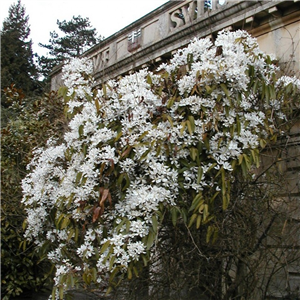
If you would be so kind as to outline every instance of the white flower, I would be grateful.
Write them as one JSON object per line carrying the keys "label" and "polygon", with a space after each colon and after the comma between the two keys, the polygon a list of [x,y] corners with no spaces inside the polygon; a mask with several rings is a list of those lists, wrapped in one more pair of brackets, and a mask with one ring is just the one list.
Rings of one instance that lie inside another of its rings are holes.
{"label": "white flower", "polygon": [[139,255],[145,253],[146,249],[145,245],[140,241],[136,242],[130,243],[127,245],[128,255],[131,257],[135,260],[137,260],[139,257]]}

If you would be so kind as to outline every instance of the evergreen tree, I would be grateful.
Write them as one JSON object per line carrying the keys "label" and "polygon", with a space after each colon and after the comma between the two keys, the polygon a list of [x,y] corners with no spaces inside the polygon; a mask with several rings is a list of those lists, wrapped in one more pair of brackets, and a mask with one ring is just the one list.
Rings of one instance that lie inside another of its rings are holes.
{"label": "evergreen tree", "polygon": [[55,65],[62,63],[66,59],[80,56],[84,51],[101,41],[101,36],[97,38],[97,33],[95,28],[92,28],[89,18],[83,18],[79,15],[78,17],[73,16],[72,20],[68,21],[65,20],[61,22],[62,21],[57,20],[57,24],[59,29],[64,35],[60,36],[56,31],[50,32],[49,44],[40,44],[38,45],[49,50],[50,57],[43,56],[39,58],[39,64],[42,70],[41,71],[46,78]]}
{"label": "evergreen tree", "polygon": [[[29,38],[30,28],[28,24],[29,16],[25,14],[25,7],[22,5],[20,0],[18,0],[17,4],[10,5],[8,18],[4,19],[1,35],[1,88],[4,89],[14,84],[16,88],[20,89],[28,96],[32,95],[37,87],[37,70],[34,64],[32,46],[32,42]],[[9,106],[10,104],[5,96],[5,93],[2,93],[1,101],[1,105],[5,107]]]}

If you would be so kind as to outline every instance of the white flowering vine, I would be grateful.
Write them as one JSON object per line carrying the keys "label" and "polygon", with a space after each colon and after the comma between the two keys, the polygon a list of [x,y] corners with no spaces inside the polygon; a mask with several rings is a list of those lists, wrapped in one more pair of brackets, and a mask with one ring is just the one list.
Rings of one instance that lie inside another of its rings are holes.
{"label": "white flowering vine", "polygon": [[[173,224],[184,222],[189,226],[199,227],[213,220],[216,207],[226,209],[230,201],[230,186],[234,181],[235,174],[247,174],[253,166],[259,166],[259,150],[283,132],[286,121],[294,108],[300,86],[300,80],[286,76],[278,78],[278,69],[272,62],[272,58],[260,51],[256,40],[243,31],[229,32],[222,31],[213,44],[209,39],[195,39],[185,49],[179,50],[170,63],[161,65],[156,75],[144,69],[118,81],[112,80],[101,88],[94,88],[91,62],[86,59],[75,59],[63,68],[65,84],[64,94],[67,102],[67,110],[71,118],[68,131],[64,134],[64,142],[60,144],[50,141],[45,148],[36,150],[34,159],[29,166],[31,172],[23,181],[24,203],[28,210],[26,237],[33,240],[47,251],[49,260],[56,266],[55,287],[52,298],[63,298],[64,291],[81,283],[108,286],[118,277],[138,273],[140,264],[149,264],[151,247],[159,240],[159,229],[167,214],[172,215]],[[212,227],[208,231],[210,236],[216,229]]]}

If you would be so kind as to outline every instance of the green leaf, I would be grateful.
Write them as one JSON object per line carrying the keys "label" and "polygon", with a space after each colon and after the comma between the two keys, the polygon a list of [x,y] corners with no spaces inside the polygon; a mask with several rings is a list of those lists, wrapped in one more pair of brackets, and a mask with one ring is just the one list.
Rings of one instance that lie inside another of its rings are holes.
{"label": "green leaf", "polygon": [[206,237],[206,243],[209,243],[211,235],[212,235],[213,231],[213,226],[208,226]]}
{"label": "green leaf", "polygon": [[188,118],[189,121],[191,126],[192,132],[196,131],[195,130],[195,120],[193,115],[189,115]]}
{"label": "green leaf", "polygon": [[190,157],[191,157],[193,161],[195,161],[198,155],[198,149],[194,147],[192,147],[188,150],[190,150]]}
{"label": "green leaf", "polygon": [[267,144],[266,140],[262,139],[260,139],[260,142],[259,140],[261,148],[265,148],[265,147]]}
{"label": "green leaf", "polygon": [[[130,180],[128,174],[126,173],[122,173],[124,174],[123,178],[125,181],[125,183],[122,187],[122,191],[124,191],[128,188],[130,184]],[[123,185],[123,180],[122,183]]]}
{"label": "green leaf", "polygon": [[193,55],[193,53],[188,53],[187,58],[187,62],[189,65],[194,62]]}
{"label": "green leaf", "polygon": [[156,215],[152,215],[152,226],[155,233],[157,233],[158,224],[157,217]]}
{"label": "green leaf", "polygon": [[72,228],[70,228],[69,233],[67,238],[67,242],[69,242],[72,238],[74,236],[75,230]]}
{"label": "green leaf", "polygon": [[180,211],[180,213],[182,217],[185,224],[187,223],[187,210],[184,208],[183,207]]}
{"label": "green leaf", "polygon": [[258,84],[260,80],[258,79],[260,78],[257,78],[254,83],[253,88],[253,94],[256,94],[258,88]]}
{"label": "green leaf", "polygon": [[238,162],[240,166],[241,165],[243,161],[243,157],[244,159],[243,154],[240,154],[238,158]]}
{"label": "green leaf", "polygon": [[200,215],[197,216],[196,225],[196,229],[199,229],[201,224],[202,218],[202,216]]}
{"label": "green leaf", "polygon": [[206,237],[206,241],[208,244],[211,240],[212,243],[215,243],[216,240],[218,235],[218,229],[215,225],[212,225],[208,226],[208,228]]}
{"label": "green leaf", "polygon": [[140,159],[141,161],[145,159],[147,157],[151,150],[151,148],[148,149],[142,154]]}
{"label": "green leaf", "polygon": [[100,252],[100,254],[103,254],[110,245],[110,241],[108,239],[102,246]]}
{"label": "green leaf", "polygon": [[146,256],[147,255],[142,255],[143,263],[144,261],[144,266],[147,266],[148,264],[148,260]]}
{"label": "green leaf", "polygon": [[189,222],[188,227],[191,227],[195,221],[198,215],[198,214],[195,213],[193,214],[192,215]]}
{"label": "green leaf", "polygon": [[223,198],[222,206],[223,210],[226,210],[228,207],[230,198],[229,193],[225,193],[224,195],[223,193],[223,197],[222,200]]}
{"label": "green leaf", "polygon": [[59,287],[59,299],[63,299],[64,297],[64,291],[63,287]]}
{"label": "green leaf", "polygon": [[[209,212],[209,208],[207,204],[203,204],[202,208],[203,207],[202,215],[203,213],[203,220],[204,222],[207,221],[207,217],[208,218],[210,214]],[[199,209],[200,211],[201,206]]]}
{"label": "green leaf", "polygon": [[133,270],[136,277],[139,277],[137,268],[134,266],[133,265]]}
{"label": "green leaf", "polygon": [[60,228],[61,230],[65,228],[69,225],[70,221],[68,217],[65,217],[63,220],[63,221]]}
{"label": "green leaf", "polygon": [[230,98],[230,95],[226,85],[223,83],[220,84],[220,85],[223,91],[227,97],[228,98]]}
{"label": "green leaf", "polygon": [[171,126],[172,128],[173,126],[173,120],[171,116],[169,114],[165,114]]}
{"label": "green leaf", "polygon": [[[113,289],[112,286],[109,286],[105,294],[106,296],[110,294]],[[113,272],[110,277],[113,277],[111,276],[115,273]],[[110,281],[111,281],[111,280],[110,279]]]}
{"label": "green leaf", "polygon": [[198,168],[197,177],[197,184],[199,184],[201,182],[203,173],[203,169],[200,165]]}
{"label": "green leaf", "polygon": [[115,142],[119,140],[123,133],[122,132],[121,130],[117,135],[115,139]]}
{"label": "green leaf", "polygon": [[257,149],[252,149],[250,150],[252,157],[252,159],[256,166],[257,169],[260,165],[259,156],[259,150]]}
{"label": "green leaf", "polygon": [[236,116],[236,122],[237,130],[237,134],[240,135],[241,131],[241,123],[239,117],[240,116]]}
{"label": "green leaf", "polygon": [[204,202],[203,196],[201,192],[197,194],[194,198],[192,202],[192,204],[189,210],[189,211],[198,210],[199,208]]}
{"label": "green leaf", "polygon": [[132,274],[131,267],[128,267],[127,272],[127,276],[130,281],[132,278]]}
{"label": "green leaf", "polygon": [[97,113],[99,113],[100,109],[100,105],[98,99],[95,99],[95,104]]}
{"label": "green leaf", "polygon": [[175,228],[177,221],[177,209],[176,207],[172,207],[171,210],[172,223]]}
{"label": "green leaf", "polygon": [[148,74],[146,80],[146,82],[150,85],[152,85],[152,79],[150,75],[151,74]]}
{"label": "green leaf", "polygon": [[109,265],[109,270],[112,270],[115,260],[115,256],[111,256],[110,258]]}
{"label": "green leaf", "polygon": [[82,172],[78,172],[76,176],[75,184],[78,185],[80,181],[83,174]]}
{"label": "green leaf", "polygon": [[102,87],[103,94],[104,98],[107,98],[107,88],[106,84],[103,84]]}
{"label": "green leaf", "polygon": [[188,128],[189,134],[192,135],[194,131],[195,127],[193,127],[189,119],[188,121],[187,119],[186,124]]}
{"label": "green leaf", "polygon": [[79,127],[78,131],[80,138],[83,134],[84,126],[82,123]]}
{"label": "green leaf", "polygon": [[213,91],[211,87],[207,85],[205,87],[207,94],[211,94],[212,90]]}
{"label": "green leaf", "polygon": [[175,96],[173,97],[171,97],[167,103],[167,108],[171,108],[173,105],[175,101]]}
{"label": "green leaf", "polygon": [[275,89],[274,85],[269,85],[270,100],[271,99],[273,100],[277,98]]}
{"label": "green leaf", "polygon": [[57,289],[55,286],[52,290],[52,300],[55,300],[56,296],[55,298]]}
{"label": "green leaf", "polygon": [[146,246],[148,251],[150,248],[151,248],[154,242],[155,236],[154,232],[150,230],[150,231],[147,237],[147,244]]}
{"label": "green leaf", "polygon": [[120,223],[119,222],[118,226],[115,227],[116,232],[118,232],[119,234],[119,232],[122,228],[125,223],[126,223],[128,219],[125,217],[124,217]]}
{"label": "green leaf", "polygon": [[187,121],[182,121],[181,126],[180,135],[184,135],[183,134],[185,130],[186,124],[187,126]]}
{"label": "green leaf", "polygon": [[88,148],[87,144],[83,144],[82,149],[82,151],[84,155],[85,157],[87,153],[87,148]]}

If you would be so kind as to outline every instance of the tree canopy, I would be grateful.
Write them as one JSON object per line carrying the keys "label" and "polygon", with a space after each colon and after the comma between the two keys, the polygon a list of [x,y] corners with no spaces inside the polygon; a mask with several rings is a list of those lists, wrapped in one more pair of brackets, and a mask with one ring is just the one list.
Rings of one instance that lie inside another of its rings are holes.
{"label": "tree canopy", "polygon": [[[13,85],[18,89],[20,89],[28,96],[33,94],[37,87],[37,70],[34,63],[32,48],[32,41],[29,39],[30,29],[28,22],[29,18],[26,14],[25,9],[20,0],[15,4],[11,5],[9,9],[9,16],[4,20],[1,35],[1,88],[4,89]],[[12,103],[8,103],[4,93],[2,93],[1,104],[7,107]]]}
{"label": "tree canopy", "polygon": [[86,50],[96,44],[101,40],[101,37],[97,37],[97,33],[95,28],[93,28],[88,18],[84,18],[80,16],[74,17],[69,21],[61,21],[57,20],[58,29],[62,32],[62,36],[55,31],[50,32],[50,37],[49,44],[39,44],[40,46],[49,50],[49,56],[42,56],[40,59],[41,67],[42,65],[41,71],[46,77],[54,66],[60,64],[66,59],[79,56]]}
{"label": "tree canopy", "polygon": [[[112,80],[99,89],[94,87],[91,62],[86,59],[75,59],[63,68],[64,87],[61,92],[67,102],[67,113],[70,118],[69,129],[65,134],[63,143],[50,139],[46,147],[36,149],[34,158],[29,166],[30,172],[23,181],[23,202],[27,210],[27,225],[26,236],[47,252],[49,260],[56,266],[55,285],[52,298],[62,299],[67,289],[77,286],[98,285],[100,291],[108,291],[126,276],[130,279],[141,274],[143,266],[158,271],[164,258],[157,249],[170,248],[175,252],[181,247],[196,249],[198,255],[205,258],[197,243],[201,236],[204,247],[217,240],[221,225],[225,228],[232,218],[225,212],[246,200],[248,195],[236,190],[248,182],[257,179],[255,171],[259,166],[261,151],[287,130],[290,119],[295,109],[299,109],[300,80],[278,74],[278,69],[272,62],[272,58],[261,51],[256,40],[244,31],[229,32],[221,31],[213,44],[209,39],[195,39],[184,49],[178,51],[169,63],[159,66],[160,74],[154,74],[145,69],[116,81]],[[189,242],[173,244],[179,227],[183,235],[190,238]]]}

